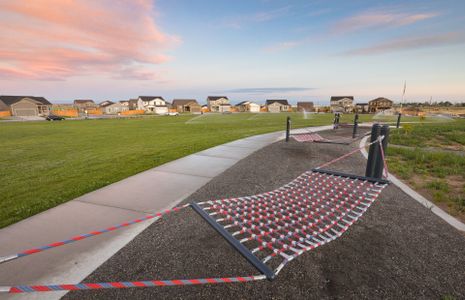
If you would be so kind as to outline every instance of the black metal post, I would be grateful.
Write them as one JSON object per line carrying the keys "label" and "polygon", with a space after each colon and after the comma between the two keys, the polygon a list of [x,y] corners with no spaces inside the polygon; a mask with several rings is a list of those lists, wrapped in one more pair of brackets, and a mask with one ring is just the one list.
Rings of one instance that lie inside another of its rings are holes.
{"label": "black metal post", "polygon": [[196,203],[191,203],[190,207],[191,206],[195,212],[196,212],[213,227],[216,231],[222,235],[222,237],[242,255],[256,268],[263,274],[266,275],[268,280],[273,280],[276,276],[273,270],[266,265],[259,259],[247,248],[229,233],[223,226],[219,225],[215,219],[214,219],[207,213]]}
{"label": "black metal post", "polygon": [[396,128],[399,128],[400,126],[400,122],[402,114],[399,112],[397,120]]}
{"label": "black metal post", "polygon": [[334,117],[333,128],[333,129],[337,129],[339,125],[340,115],[339,113],[335,113]]}
{"label": "black metal post", "polygon": [[372,127],[371,134],[370,143],[374,144],[371,144],[368,153],[368,157],[365,175],[367,177],[374,177],[374,169],[376,162],[377,156],[379,151],[378,147],[379,143],[373,143],[375,141],[378,139],[380,132],[380,125],[375,123]]}
{"label": "black metal post", "polygon": [[[375,143],[378,144],[378,150],[379,154],[376,158],[376,162],[375,164],[373,177],[376,178],[382,178],[384,168],[384,164],[383,157],[381,153],[381,150],[379,146],[379,143]],[[382,141],[382,146],[384,154],[385,154],[387,149],[389,137],[389,133],[390,129],[389,130],[389,125],[383,125],[380,130],[380,136],[384,136],[384,137]]]}
{"label": "black metal post", "polygon": [[286,137],[285,141],[288,142],[290,137],[291,121],[291,119],[288,115],[286,123]]}
{"label": "black metal post", "polygon": [[358,122],[359,116],[357,112],[354,117],[354,121],[353,130],[352,138],[355,138],[357,134],[358,124]]}

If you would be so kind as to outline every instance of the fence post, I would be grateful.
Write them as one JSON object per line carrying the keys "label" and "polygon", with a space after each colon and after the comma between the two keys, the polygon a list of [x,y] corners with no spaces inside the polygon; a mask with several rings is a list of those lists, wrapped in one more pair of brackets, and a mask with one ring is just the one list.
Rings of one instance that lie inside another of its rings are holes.
{"label": "fence post", "polygon": [[371,134],[370,143],[372,143],[369,148],[368,154],[368,158],[367,163],[365,175],[367,177],[374,177],[374,169],[376,162],[379,150],[378,148],[380,144],[372,142],[376,141],[378,139],[380,132],[380,125],[375,123],[372,127]]}
{"label": "fence post", "polygon": [[339,124],[339,120],[340,116],[339,113],[335,113],[334,117],[333,128],[333,129],[337,129]]}
{"label": "fence post", "polygon": [[289,141],[290,133],[291,123],[291,119],[288,115],[286,123],[286,137],[285,141],[287,142]]}
{"label": "fence post", "polygon": [[352,138],[355,138],[357,134],[358,124],[358,122],[359,116],[357,112],[354,117],[354,121],[353,130]]}
{"label": "fence post", "polygon": [[[382,155],[380,150],[379,143],[375,143],[378,144],[378,151],[379,153],[376,159],[376,163],[374,169],[374,173],[372,177],[378,178],[382,178],[384,167],[384,163]],[[388,144],[389,136],[389,132],[390,130],[389,125],[383,125],[380,130],[380,136],[384,136],[383,140],[382,141],[382,146],[384,154],[386,154],[386,152]]]}
{"label": "fence post", "polygon": [[401,117],[402,114],[399,112],[397,120],[396,128],[399,128],[400,127],[400,123]]}

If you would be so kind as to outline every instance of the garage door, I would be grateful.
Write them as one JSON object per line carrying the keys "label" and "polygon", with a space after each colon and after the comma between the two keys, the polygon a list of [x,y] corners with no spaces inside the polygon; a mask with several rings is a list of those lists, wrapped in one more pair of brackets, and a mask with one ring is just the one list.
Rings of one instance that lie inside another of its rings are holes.
{"label": "garage door", "polygon": [[37,116],[37,111],[33,109],[15,109],[14,111],[14,115],[17,116]]}

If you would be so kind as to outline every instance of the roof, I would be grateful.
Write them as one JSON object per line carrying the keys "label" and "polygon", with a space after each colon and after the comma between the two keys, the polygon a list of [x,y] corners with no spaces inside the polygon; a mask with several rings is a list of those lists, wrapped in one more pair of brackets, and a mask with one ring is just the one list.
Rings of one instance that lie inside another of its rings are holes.
{"label": "roof", "polygon": [[338,101],[343,99],[346,98],[353,100],[354,100],[354,97],[352,96],[332,96],[330,100],[331,101]]}
{"label": "roof", "polygon": [[164,101],[165,101],[163,97],[161,96],[141,96],[137,97],[144,101],[148,101],[158,98],[163,100]]}
{"label": "roof", "polygon": [[114,102],[107,100],[108,101],[104,101],[99,104],[99,106],[104,107],[114,104]]}
{"label": "roof", "polygon": [[297,102],[297,106],[314,106],[314,103],[310,101],[306,101],[308,102]]}
{"label": "roof", "polygon": [[288,101],[285,99],[270,99],[266,100],[266,105],[269,105],[273,103],[277,102],[283,105],[289,105]]}
{"label": "roof", "polygon": [[172,104],[174,106],[182,105],[186,105],[192,102],[195,102],[195,104],[198,104],[196,99],[173,99]]}
{"label": "roof", "polygon": [[379,101],[387,101],[394,102],[391,100],[383,97],[379,97],[375,99],[369,101],[369,103]]}
{"label": "roof", "polygon": [[222,98],[229,100],[227,96],[208,96],[207,99],[207,101],[215,101]]}
{"label": "roof", "polygon": [[246,105],[249,104],[249,105],[251,104],[260,105],[256,103],[251,101],[243,101],[238,103],[237,102],[236,106]]}
{"label": "roof", "polygon": [[74,100],[74,104],[81,104],[90,103],[95,104],[93,100],[89,99],[76,99],[78,100]]}
{"label": "roof", "polygon": [[27,96],[6,96],[2,95],[1,97],[0,95],[0,99],[5,105],[10,106],[15,103],[25,98],[29,98],[39,102],[44,105],[51,105],[51,104],[48,100],[43,97]]}

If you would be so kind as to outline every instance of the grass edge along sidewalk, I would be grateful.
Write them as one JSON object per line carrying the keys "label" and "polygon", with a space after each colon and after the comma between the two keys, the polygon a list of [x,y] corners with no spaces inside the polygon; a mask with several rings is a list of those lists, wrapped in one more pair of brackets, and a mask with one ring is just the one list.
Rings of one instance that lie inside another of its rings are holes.
{"label": "grass edge along sidewalk", "polygon": [[[196,115],[185,115],[177,117],[159,117],[135,119],[89,120],[50,122],[2,123],[0,133],[2,144],[0,151],[0,190],[2,191],[0,203],[0,228],[16,222],[87,193],[141,172],[196,152],[237,139],[284,129],[285,120],[288,115],[292,118],[293,128],[332,124],[333,114],[313,114],[305,115],[301,113],[261,114],[244,113],[227,115],[214,114]],[[353,115],[347,114],[342,117],[341,123],[352,123]],[[360,115],[360,121],[371,121],[374,115]],[[384,117],[381,121],[390,121]]]}
{"label": "grass edge along sidewalk", "polygon": [[[0,133],[2,144],[0,151],[0,228],[4,227],[90,192],[144,171],[177,159],[224,143],[259,134],[283,130],[287,114],[258,114],[251,120],[251,114],[213,115],[142,118],[143,119],[88,120],[53,122],[2,123]],[[316,115],[306,119],[300,114],[290,114],[296,127],[331,124],[332,115]],[[347,116],[348,121],[352,116]]]}

